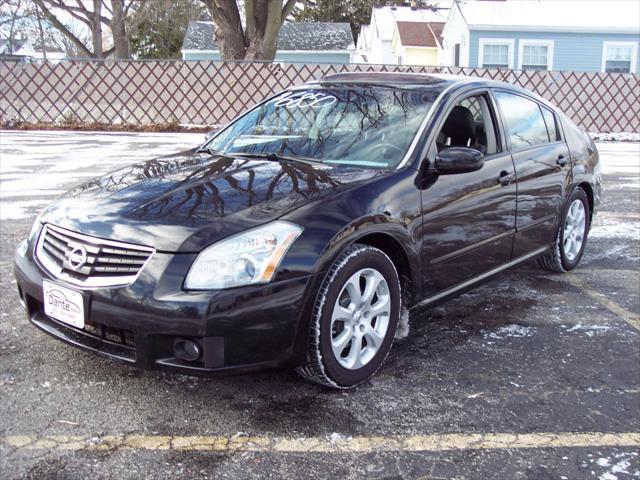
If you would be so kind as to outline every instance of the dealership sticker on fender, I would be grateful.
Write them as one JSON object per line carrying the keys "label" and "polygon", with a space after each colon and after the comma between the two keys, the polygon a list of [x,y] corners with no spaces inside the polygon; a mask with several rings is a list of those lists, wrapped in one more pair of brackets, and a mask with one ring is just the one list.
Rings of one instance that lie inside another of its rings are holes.
{"label": "dealership sticker on fender", "polygon": [[46,315],[77,328],[84,328],[84,307],[82,295],[78,292],[68,289],[47,281],[43,281],[44,310]]}

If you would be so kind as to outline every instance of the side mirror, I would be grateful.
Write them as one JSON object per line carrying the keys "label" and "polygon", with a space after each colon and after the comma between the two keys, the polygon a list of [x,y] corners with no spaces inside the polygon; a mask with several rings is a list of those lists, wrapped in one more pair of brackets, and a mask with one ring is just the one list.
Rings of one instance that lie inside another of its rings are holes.
{"label": "side mirror", "polygon": [[451,147],[440,152],[436,155],[434,168],[441,174],[455,174],[471,172],[479,170],[484,166],[484,156],[482,152],[471,148],[463,147]]}

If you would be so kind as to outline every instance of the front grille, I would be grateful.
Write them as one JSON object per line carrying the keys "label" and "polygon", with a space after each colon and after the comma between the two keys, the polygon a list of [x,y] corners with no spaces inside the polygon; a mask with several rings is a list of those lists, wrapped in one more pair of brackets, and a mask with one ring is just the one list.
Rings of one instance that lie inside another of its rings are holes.
{"label": "front grille", "polygon": [[46,223],[39,237],[36,249],[36,256],[44,268],[56,277],[76,285],[89,287],[122,286],[133,282],[154,252],[154,248],[102,239],[78,233]]}

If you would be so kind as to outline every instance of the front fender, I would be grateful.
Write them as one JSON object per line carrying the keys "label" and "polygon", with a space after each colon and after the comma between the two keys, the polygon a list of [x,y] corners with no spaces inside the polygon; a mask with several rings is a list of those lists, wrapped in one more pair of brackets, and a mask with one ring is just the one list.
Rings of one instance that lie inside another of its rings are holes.
{"label": "front fender", "polygon": [[359,241],[375,244],[373,238],[388,238],[396,248],[389,256],[393,257],[400,248],[410,268],[413,291],[420,288],[421,207],[420,192],[414,184],[416,174],[415,170],[405,169],[390,174],[318,202],[312,202],[281,218],[300,225],[305,229],[285,256],[281,270],[299,274],[313,274],[314,282],[308,285],[306,307],[301,316],[299,324],[299,355],[303,354],[306,347],[315,300],[325,278],[326,273],[342,251],[350,245]]}

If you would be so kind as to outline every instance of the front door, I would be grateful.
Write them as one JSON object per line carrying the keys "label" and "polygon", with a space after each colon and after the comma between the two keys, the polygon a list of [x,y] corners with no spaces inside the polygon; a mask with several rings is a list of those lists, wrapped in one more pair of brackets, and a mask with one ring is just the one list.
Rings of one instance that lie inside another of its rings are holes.
{"label": "front door", "polygon": [[423,297],[430,297],[502,265],[510,262],[516,216],[516,197],[515,174],[512,158],[504,146],[504,140],[499,131],[492,100],[485,92],[462,99],[448,113],[436,141],[429,151],[428,158],[432,163],[437,152],[449,147],[463,146],[477,149],[485,153],[485,163],[482,169],[475,172],[438,176],[424,185],[422,191]]}

